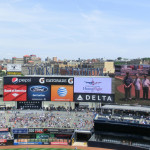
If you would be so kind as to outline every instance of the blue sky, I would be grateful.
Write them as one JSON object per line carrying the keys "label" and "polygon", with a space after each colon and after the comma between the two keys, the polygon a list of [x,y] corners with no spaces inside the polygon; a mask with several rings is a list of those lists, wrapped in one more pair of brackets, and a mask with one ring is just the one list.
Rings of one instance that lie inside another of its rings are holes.
{"label": "blue sky", "polygon": [[99,58],[114,59],[118,57],[131,58],[136,58],[149,57],[150,41],[150,0],[0,0],[0,59],[6,58],[19,57],[28,54],[35,54],[43,59],[47,57],[51,57],[56,56],[60,59],[76,59],[81,58],[85,59],[94,58]]}

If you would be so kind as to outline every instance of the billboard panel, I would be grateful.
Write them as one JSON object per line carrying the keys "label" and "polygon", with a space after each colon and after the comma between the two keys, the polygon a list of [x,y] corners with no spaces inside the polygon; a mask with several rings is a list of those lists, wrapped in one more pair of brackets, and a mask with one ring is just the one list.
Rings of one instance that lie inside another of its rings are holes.
{"label": "billboard panel", "polygon": [[42,108],[42,104],[41,101],[26,101],[22,102],[17,102],[17,109],[22,109],[20,108],[25,109],[41,109]]}
{"label": "billboard panel", "polygon": [[25,85],[4,85],[4,101],[27,101],[27,86]]}
{"label": "billboard panel", "polygon": [[11,85],[9,84],[15,85],[19,84],[34,85],[73,85],[74,81],[72,77],[17,77],[13,76],[15,77],[4,77],[4,84],[8,84]]}
{"label": "billboard panel", "polygon": [[112,84],[111,86],[112,81],[111,78],[106,78],[90,77],[75,77],[74,80],[74,93],[100,93],[111,94],[112,92]]}
{"label": "billboard panel", "polygon": [[30,77],[4,77],[4,85],[29,85],[27,84],[31,85],[31,83],[32,83],[34,78]]}
{"label": "billboard panel", "polygon": [[27,98],[29,101],[36,101],[34,100],[39,101],[50,101],[50,86],[42,85],[31,85],[29,86],[28,87],[28,91],[27,89],[28,93]]}
{"label": "billboard panel", "polygon": [[7,72],[7,75],[21,75],[21,72]]}
{"label": "billboard panel", "polygon": [[13,71],[11,72],[21,72],[21,64],[7,64],[7,71],[9,72]]}
{"label": "billboard panel", "polygon": [[51,101],[73,101],[73,86],[71,85],[52,85],[51,88]]}
{"label": "billboard panel", "polygon": [[13,128],[12,131],[13,134],[28,134],[28,129],[26,128]]}
{"label": "billboard panel", "polygon": [[94,94],[88,93],[75,93],[74,96],[74,101],[77,102],[92,102],[107,103],[114,103],[115,100],[114,95],[115,94],[96,94],[92,93]]}

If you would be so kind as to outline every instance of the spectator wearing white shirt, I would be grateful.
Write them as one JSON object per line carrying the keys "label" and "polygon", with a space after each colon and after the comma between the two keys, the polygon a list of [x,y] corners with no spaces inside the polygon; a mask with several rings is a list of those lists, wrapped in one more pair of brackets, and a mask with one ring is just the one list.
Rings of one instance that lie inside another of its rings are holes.
{"label": "spectator wearing white shirt", "polygon": [[144,75],[144,78],[142,82],[143,92],[143,99],[148,99],[148,95],[150,83],[149,78],[148,80],[146,75]]}
{"label": "spectator wearing white shirt", "polygon": [[133,83],[135,87],[135,99],[138,100],[140,99],[140,91],[141,85],[141,81],[138,74],[136,74],[136,78],[134,79]]}

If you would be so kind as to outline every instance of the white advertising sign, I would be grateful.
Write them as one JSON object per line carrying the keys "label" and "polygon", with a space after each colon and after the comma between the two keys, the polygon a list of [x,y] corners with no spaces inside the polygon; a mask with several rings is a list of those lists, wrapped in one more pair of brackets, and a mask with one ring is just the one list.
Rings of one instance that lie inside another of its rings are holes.
{"label": "white advertising sign", "polygon": [[111,94],[112,92],[112,80],[111,78],[107,78],[91,77],[75,77],[74,80],[74,93],[100,93]]}
{"label": "white advertising sign", "polygon": [[7,64],[7,71],[9,72],[13,71],[11,72],[21,72],[21,64]]}

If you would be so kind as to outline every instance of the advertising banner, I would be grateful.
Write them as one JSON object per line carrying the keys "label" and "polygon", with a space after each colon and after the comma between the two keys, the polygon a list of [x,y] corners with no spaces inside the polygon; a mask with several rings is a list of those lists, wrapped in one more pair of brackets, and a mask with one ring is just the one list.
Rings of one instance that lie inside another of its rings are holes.
{"label": "advertising banner", "polygon": [[21,72],[7,72],[7,75],[21,75]]}
{"label": "advertising banner", "polygon": [[14,142],[14,145],[43,145],[43,142]]}
{"label": "advertising banner", "polygon": [[51,101],[73,101],[73,86],[71,85],[52,85],[51,88]]}
{"label": "advertising banner", "polygon": [[17,102],[17,109],[39,109],[37,110],[41,109],[42,106],[42,102],[40,101],[26,101],[24,102]]}
{"label": "advertising banner", "polygon": [[26,128],[13,128],[12,131],[13,134],[28,134],[28,129]]}
{"label": "advertising banner", "polygon": [[9,84],[15,85],[16,83],[16,85],[20,84],[33,85],[73,85],[74,83],[74,79],[71,77],[4,77],[4,85],[8,85],[6,84],[11,85]]}
{"label": "advertising banner", "polygon": [[27,89],[28,93],[27,98],[29,101],[50,101],[50,86],[42,85],[30,85],[32,86],[28,86],[28,91]]}
{"label": "advertising banner", "polygon": [[51,136],[49,134],[43,133],[37,133],[36,135],[36,139],[47,139]]}
{"label": "advertising banner", "polygon": [[25,85],[4,85],[4,101],[26,101],[27,99],[27,86]]}
{"label": "advertising banner", "polygon": [[22,68],[21,70],[21,64],[7,64],[7,71],[12,72],[21,72]]}
{"label": "advertising banner", "polygon": [[28,128],[28,133],[44,133],[44,128]]}
{"label": "advertising banner", "polygon": [[9,131],[9,128],[0,128],[0,132],[7,131]]}
{"label": "advertising banner", "polygon": [[74,129],[64,129],[50,128],[44,128],[44,133],[55,133],[68,134],[72,134],[74,131]]}
{"label": "advertising banner", "polygon": [[0,139],[0,143],[6,143],[8,141],[5,139]]}
{"label": "advertising banner", "polygon": [[73,85],[74,81],[75,80],[71,77],[44,77],[46,78],[42,77],[44,78],[39,78],[38,81],[40,84],[53,85]]}
{"label": "advertising banner", "polygon": [[111,78],[107,78],[91,77],[75,77],[74,80],[74,93],[100,93],[111,94],[112,90],[112,82]]}
{"label": "advertising banner", "polygon": [[51,142],[51,145],[68,145],[68,143],[66,142]]}
{"label": "advertising banner", "polygon": [[74,96],[74,101],[77,102],[92,102],[107,103],[114,103],[115,97],[114,99],[114,94],[98,94],[84,93],[75,93]]}
{"label": "advertising banner", "polygon": [[[72,77],[4,77],[4,101],[28,101],[50,101],[51,99],[51,93],[53,93],[52,98],[53,101],[73,101],[73,92],[74,78]],[[53,87],[51,91],[51,86]],[[27,109],[27,106],[23,107],[25,108],[26,107]],[[19,104],[18,107],[19,108],[20,108]]]}
{"label": "advertising banner", "polygon": [[4,77],[4,85],[28,85],[29,84],[30,86],[33,81],[33,78],[29,77]]}

